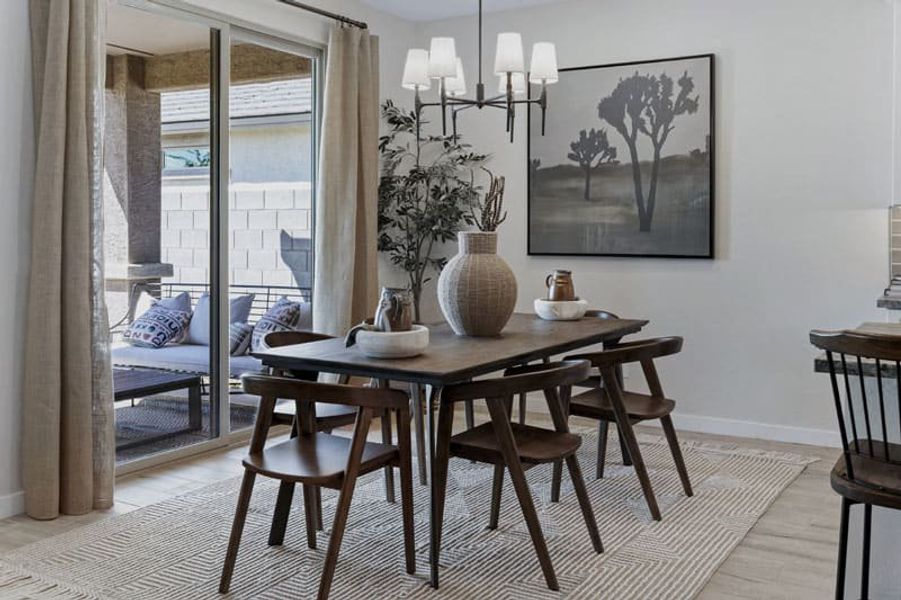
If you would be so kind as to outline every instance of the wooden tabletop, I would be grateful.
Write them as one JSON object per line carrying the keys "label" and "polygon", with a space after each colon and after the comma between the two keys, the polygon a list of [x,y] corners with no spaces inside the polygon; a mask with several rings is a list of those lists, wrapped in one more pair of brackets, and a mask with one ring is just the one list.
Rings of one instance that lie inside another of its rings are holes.
{"label": "wooden tabletop", "polygon": [[545,321],[532,314],[515,313],[501,335],[493,338],[456,336],[446,323],[430,325],[430,344],[425,353],[417,357],[402,359],[377,359],[364,356],[356,346],[345,348],[343,339],[333,339],[271,349],[253,354],[268,366],[290,369],[304,369],[438,385],[445,385],[466,380],[552,355],[562,354],[638,332],[648,323],[644,320],[588,318],[576,321]]}
{"label": "wooden tabletop", "polygon": [[852,331],[867,334],[895,336],[901,337],[901,323],[877,322],[865,322]]}

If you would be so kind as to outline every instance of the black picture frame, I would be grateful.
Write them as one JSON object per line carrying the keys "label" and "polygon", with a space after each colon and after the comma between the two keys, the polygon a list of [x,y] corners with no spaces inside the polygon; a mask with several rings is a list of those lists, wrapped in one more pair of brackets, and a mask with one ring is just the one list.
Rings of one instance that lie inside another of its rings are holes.
{"label": "black picture frame", "polygon": [[[533,246],[532,238],[533,206],[532,156],[533,146],[533,135],[540,136],[540,119],[533,120],[532,105],[528,105],[527,118],[527,162],[526,166],[527,178],[527,255],[532,256],[572,256],[640,258],[695,259],[709,260],[715,258],[716,154],[715,117],[716,113],[715,94],[715,54],[711,53],[697,54],[664,58],[639,60],[559,69],[561,80],[567,72],[628,67],[691,60],[707,60],[709,71],[709,89],[703,97],[708,103],[709,111],[709,138],[708,155],[709,173],[708,244],[706,253],[690,254],[659,253],[576,252],[566,251],[556,252],[547,250],[537,251]],[[552,85],[549,90],[549,111],[566,109],[566,98],[554,98]]]}

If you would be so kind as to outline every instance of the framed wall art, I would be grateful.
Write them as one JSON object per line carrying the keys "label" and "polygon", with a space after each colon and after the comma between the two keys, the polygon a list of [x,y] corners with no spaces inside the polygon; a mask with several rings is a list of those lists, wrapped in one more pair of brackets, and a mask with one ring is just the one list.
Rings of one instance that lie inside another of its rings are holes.
{"label": "framed wall art", "polygon": [[528,252],[532,255],[573,255],[690,258],[714,258],[714,56],[710,54],[586,67],[560,69],[559,82],[552,87],[552,107],[548,110],[545,136],[541,136],[541,111],[529,111]]}

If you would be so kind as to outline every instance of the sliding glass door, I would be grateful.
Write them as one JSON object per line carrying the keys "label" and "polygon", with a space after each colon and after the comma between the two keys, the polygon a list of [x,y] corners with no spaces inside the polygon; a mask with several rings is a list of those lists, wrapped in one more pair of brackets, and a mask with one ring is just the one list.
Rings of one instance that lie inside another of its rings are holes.
{"label": "sliding glass door", "polygon": [[248,353],[263,332],[258,323],[281,302],[298,314],[291,327],[309,326],[312,255],[316,73],[318,51],[291,41],[235,27],[219,15],[167,8],[137,0],[109,5],[105,137],[104,218],[107,291],[112,338],[116,405],[117,461],[126,470],[222,445],[252,424],[257,400],[242,395],[236,381],[242,372],[260,371],[262,365]]}

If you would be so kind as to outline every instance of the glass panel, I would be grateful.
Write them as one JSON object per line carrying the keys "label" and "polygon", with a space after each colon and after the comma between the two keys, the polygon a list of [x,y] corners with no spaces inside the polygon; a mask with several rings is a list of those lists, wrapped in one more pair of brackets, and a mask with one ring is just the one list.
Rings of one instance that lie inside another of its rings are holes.
{"label": "glass panel", "polygon": [[210,29],[196,23],[111,3],[109,8],[106,88],[104,201],[107,296],[111,323],[116,401],[117,462],[126,462],[211,439],[218,429],[218,399],[210,396],[209,310],[204,310],[201,298],[208,292],[210,271]]}
{"label": "glass panel", "polygon": [[[311,325],[310,296],[312,262],[313,84],[311,60],[298,54],[236,39],[231,48],[231,66],[229,155],[230,159],[229,216],[230,237],[229,256],[232,331],[250,334],[262,316],[284,297],[289,303],[279,317],[282,328],[310,329]],[[233,390],[229,397],[232,431],[252,425],[256,401]],[[246,344],[237,343],[231,358],[231,375],[261,368],[261,364],[246,353]],[[240,307],[241,298],[250,303],[249,312]],[[255,327],[259,339],[264,327]]]}

